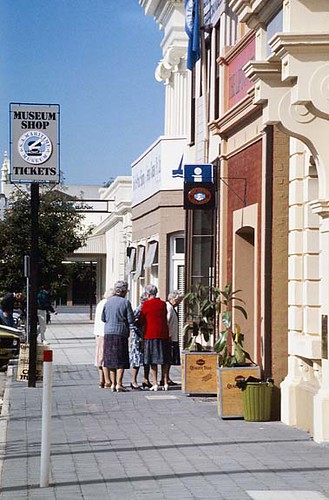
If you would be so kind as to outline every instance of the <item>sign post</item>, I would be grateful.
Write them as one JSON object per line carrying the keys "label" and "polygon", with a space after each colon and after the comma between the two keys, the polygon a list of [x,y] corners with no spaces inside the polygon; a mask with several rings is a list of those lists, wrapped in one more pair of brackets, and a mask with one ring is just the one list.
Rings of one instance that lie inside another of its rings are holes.
{"label": "sign post", "polygon": [[39,222],[38,218],[39,204],[39,183],[32,183],[31,188],[31,244],[30,267],[30,317],[30,321],[29,344],[30,348],[29,355],[29,368],[28,387],[35,387],[36,383],[36,367],[37,345],[37,326],[38,322],[37,313],[37,302],[38,280],[39,242]]}
{"label": "sign post", "polygon": [[31,183],[31,239],[29,292],[29,309],[30,313],[28,337],[29,341],[29,360],[28,387],[36,387],[37,330],[37,299],[39,271],[38,267],[39,257],[39,183],[58,183],[60,179],[59,158],[59,121],[60,115],[59,104],[30,104],[10,103],[10,162],[11,168],[10,177],[11,183]]}
{"label": "sign post", "polygon": [[27,302],[26,307],[26,322],[25,326],[26,330],[26,337],[28,345],[29,343],[30,321],[30,256],[25,254],[24,259],[24,276],[26,279]]}

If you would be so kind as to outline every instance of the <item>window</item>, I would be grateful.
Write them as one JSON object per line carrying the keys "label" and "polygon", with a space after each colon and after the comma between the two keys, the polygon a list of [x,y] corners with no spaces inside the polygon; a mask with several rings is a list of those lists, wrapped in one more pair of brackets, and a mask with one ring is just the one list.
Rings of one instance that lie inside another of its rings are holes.
{"label": "window", "polygon": [[210,285],[213,284],[214,265],[214,211],[210,210],[193,210],[193,228],[191,254],[192,259],[191,272],[191,284],[202,283],[206,285]]}
{"label": "window", "polygon": [[175,253],[178,254],[184,254],[184,238],[182,237],[178,237],[176,238],[175,239]]}
{"label": "window", "polygon": [[269,45],[269,40],[278,32],[282,32],[283,28],[283,11],[282,9],[274,15],[268,23],[266,27],[266,52],[268,57],[272,54],[271,49]]}
{"label": "window", "polygon": [[127,250],[128,256],[129,258],[127,266],[127,275],[129,275],[135,268],[135,264],[136,248],[132,247],[129,247]]}
{"label": "window", "polygon": [[190,145],[193,145],[195,142],[195,138],[196,132],[195,128],[196,112],[196,94],[195,73],[195,67],[192,71],[191,78],[191,100],[190,107],[191,105],[190,112]]}
{"label": "window", "polygon": [[148,247],[145,259],[144,269],[149,268],[157,261],[157,252],[158,242],[156,241],[152,241],[154,242],[150,242]]}
{"label": "window", "polygon": [[142,276],[143,268],[143,262],[145,246],[140,246],[138,247],[137,260],[136,271],[134,276],[134,280],[136,281]]}
{"label": "window", "polygon": [[219,22],[216,26],[215,33],[215,60],[216,58],[215,65],[215,77],[214,100],[214,119],[218,119],[220,115],[220,66],[218,62],[217,64],[217,61],[220,56],[220,24]]}

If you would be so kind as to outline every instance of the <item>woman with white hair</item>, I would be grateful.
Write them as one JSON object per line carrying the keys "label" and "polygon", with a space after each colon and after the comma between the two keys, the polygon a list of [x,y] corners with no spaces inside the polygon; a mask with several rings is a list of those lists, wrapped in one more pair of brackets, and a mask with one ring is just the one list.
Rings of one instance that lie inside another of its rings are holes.
{"label": "woman with white hair", "polygon": [[129,368],[129,355],[128,342],[130,331],[134,325],[134,316],[130,301],[126,297],[128,289],[128,283],[124,281],[117,281],[114,285],[114,295],[105,303],[102,314],[102,320],[105,324],[104,335],[104,358],[103,365],[109,369],[110,375],[111,388],[112,392],[126,392],[127,390],[123,385],[123,380],[124,370]]}
{"label": "woman with white hair", "polygon": [[157,366],[161,364],[164,384],[163,386],[164,390],[168,390],[168,371],[171,359],[170,352],[170,347],[169,332],[167,320],[167,314],[166,303],[159,298],[156,297],[158,292],[156,285],[148,285],[144,287],[144,292],[148,299],[143,304],[140,317],[140,321],[144,326],[144,363],[151,366],[152,381],[153,385],[149,390],[158,391],[157,374]]}
{"label": "woman with white hair", "polygon": [[[171,380],[169,376],[170,368],[171,365],[178,366],[181,364],[180,360],[179,337],[179,322],[177,310],[178,305],[183,301],[184,295],[180,290],[174,290],[168,294],[166,305],[167,305],[167,318],[169,330],[169,334],[171,341],[171,364],[168,370],[168,385],[172,386],[177,384]],[[160,380],[160,385],[164,384],[164,380]]]}
{"label": "woman with white hair", "polygon": [[99,387],[102,388],[110,386],[110,382],[109,378],[108,369],[103,366],[103,354],[104,332],[104,328],[105,324],[101,318],[104,306],[107,301],[114,294],[113,289],[109,289],[104,293],[103,297],[97,305],[95,310],[94,327],[94,333],[96,341],[95,365],[99,371]]}

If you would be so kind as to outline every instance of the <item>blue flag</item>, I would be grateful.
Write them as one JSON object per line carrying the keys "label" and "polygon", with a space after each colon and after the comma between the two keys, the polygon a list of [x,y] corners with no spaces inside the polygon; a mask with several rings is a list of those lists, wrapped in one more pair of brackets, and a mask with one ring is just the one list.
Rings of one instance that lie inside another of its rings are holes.
{"label": "blue flag", "polygon": [[185,30],[188,36],[187,64],[187,69],[192,70],[195,64],[200,58],[200,34],[199,11],[199,0],[185,0],[185,11],[186,15],[185,20]]}

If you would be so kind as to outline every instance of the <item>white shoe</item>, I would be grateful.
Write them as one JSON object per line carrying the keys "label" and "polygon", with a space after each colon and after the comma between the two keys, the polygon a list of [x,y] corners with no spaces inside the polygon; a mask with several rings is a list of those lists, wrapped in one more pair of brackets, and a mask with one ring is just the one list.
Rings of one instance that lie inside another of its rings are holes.
{"label": "white shoe", "polygon": [[152,388],[151,386],[150,391],[158,391],[158,385],[152,385]]}
{"label": "white shoe", "polygon": [[168,391],[168,384],[164,384],[163,386],[163,390],[166,391]]}
{"label": "white shoe", "polygon": [[42,343],[44,344],[42,345],[49,345],[49,341],[48,343],[45,339]]}

